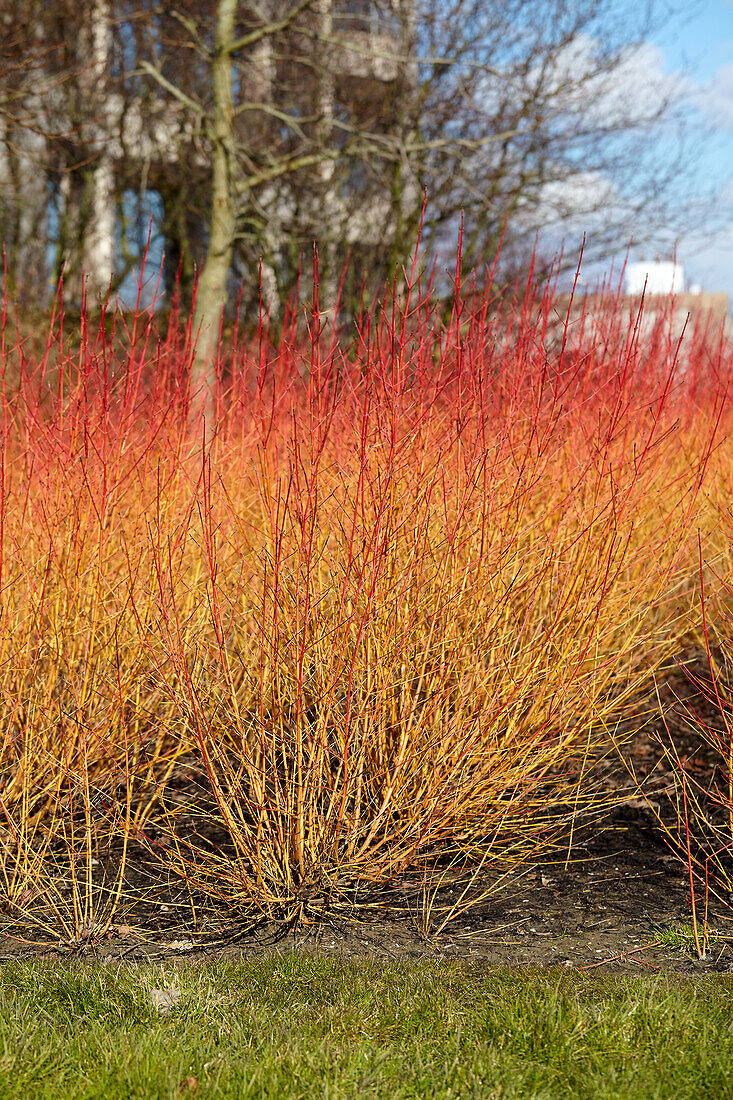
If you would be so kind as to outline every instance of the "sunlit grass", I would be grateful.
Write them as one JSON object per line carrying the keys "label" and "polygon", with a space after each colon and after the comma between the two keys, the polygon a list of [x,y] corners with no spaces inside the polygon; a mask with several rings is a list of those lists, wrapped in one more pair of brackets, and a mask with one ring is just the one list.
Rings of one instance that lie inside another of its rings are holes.
{"label": "sunlit grass", "polygon": [[[603,978],[553,972],[487,972],[484,967],[447,963],[376,964],[290,956],[165,968],[35,963],[5,964],[0,972],[0,1095],[9,1098],[143,1097],[153,1100],[183,1097],[391,1097],[454,1097],[541,1098],[572,1096],[612,1100],[642,1096],[675,1100],[733,1095],[729,1071],[733,1052],[730,1018],[732,978]],[[181,996],[168,1014],[159,1013],[150,994],[155,989],[171,990]]]}

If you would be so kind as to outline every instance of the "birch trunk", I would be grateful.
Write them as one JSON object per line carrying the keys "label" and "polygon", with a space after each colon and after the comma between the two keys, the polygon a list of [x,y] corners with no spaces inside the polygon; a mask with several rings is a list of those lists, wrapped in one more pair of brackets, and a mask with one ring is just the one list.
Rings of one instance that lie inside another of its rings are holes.
{"label": "birch trunk", "polygon": [[112,42],[111,8],[109,0],[96,0],[91,15],[89,89],[90,102],[96,103],[99,119],[94,128],[94,143],[97,155],[87,185],[90,191],[88,212],[89,222],[85,227],[84,252],[84,268],[86,273],[88,294],[105,298],[108,293],[115,266],[115,232],[116,214],[113,163],[109,147],[109,91],[108,80]]}

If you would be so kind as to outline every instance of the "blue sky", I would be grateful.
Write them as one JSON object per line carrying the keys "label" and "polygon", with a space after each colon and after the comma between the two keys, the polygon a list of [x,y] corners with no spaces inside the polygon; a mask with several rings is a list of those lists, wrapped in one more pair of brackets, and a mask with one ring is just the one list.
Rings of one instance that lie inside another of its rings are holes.
{"label": "blue sky", "polygon": [[663,50],[669,71],[685,69],[700,83],[714,79],[720,68],[733,62],[733,4],[728,0],[700,0],[688,6],[689,10],[674,14],[665,28],[655,33],[653,40]]}
{"label": "blue sky", "polygon": [[713,183],[719,195],[714,214],[717,225],[707,233],[694,232],[679,239],[678,246],[679,260],[684,264],[688,281],[700,283],[706,290],[725,290],[733,301],[733,0],[701,0],[688,5],[685,12],[671,17],[666,27],[652,36],[652,42],[660,50],[662,69],[667,74],[679,74],[695,106],[694,115],[710,131],[703,143],[696,169],[700,189]]}

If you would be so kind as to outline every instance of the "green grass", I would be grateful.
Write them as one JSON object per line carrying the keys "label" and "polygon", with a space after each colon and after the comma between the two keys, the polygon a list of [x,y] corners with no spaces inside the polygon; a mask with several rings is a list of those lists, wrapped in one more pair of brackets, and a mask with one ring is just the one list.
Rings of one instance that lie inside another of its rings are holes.
{"label": "green grass", "polygon": [[[733,978],[603,978],[566,972],[500,972],[458,963],[378,964],[294,956],[174,967],[26,962],[6,963],[0,971],[0,1097],[131,1098],[237,1097],[306,1098],[408,1097],[549,1098],[569,1097],[720,1098],[733,1097]],[[179,988],[180,1005],[165,1016],[151,1006],[151,988]]]}
{"label": "green grass", "polygon": [[[654,936],[655,943],[661,946],[680,950],[692,955],[696,954],[695,932],[692,925],[682,925],[656,932]],[[701,924],[698,928],[698,939],[702,948],[706,943],[709,950],[719,944],[721,934],[714,930],[708,929],[706,934],[704,928]]]}

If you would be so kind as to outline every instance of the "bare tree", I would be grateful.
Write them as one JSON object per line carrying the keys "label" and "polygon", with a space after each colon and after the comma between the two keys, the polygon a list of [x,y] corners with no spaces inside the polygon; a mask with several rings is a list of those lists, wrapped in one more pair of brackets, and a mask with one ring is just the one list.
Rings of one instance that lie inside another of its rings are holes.
{"label": "bare tree", "polygon": [[[253,304],[261,296],[273,317],[315,241],[320,246],[322,283],[331,298],[347,255],[356,276],[375,289],[412,249],[426,192],[425,243],[453,242],[462,213],[467,265],[492,257],[502,232],[514,243],[579,211],[589,220],[600,207],[605,213],[598,248],[623,239],[641,209],[649,225],[669,216],[663,200],[680,169],[667,153],[662,171],[652,138],[675,116],[671,95],[640,95],[629,84],[655,10],[619,8],[610,0],[317,0],[182,0],[173,7],[158,0],[62,0],[51,9],[8,0],[18,6],[6,33],[14,63],[0,75],[0,136],[7,151],[22,149],[41,141],[32,155],[46,167],[35,173],[36,199],[25,207],[23,233],[14,228],[24,191],[18,157],[0,158],[0,172],[15,177],[3,230],[18,255],[31,256],[31,242],[56,202],[58,255],[70,278],[84,266],[94,291],[103,293],[113,266],[116,281],[140,259],[127,237],[126,195],[158,195],[161,229],[166,242],[169,290],[179,271],[187,293],[199,268],[195,323],[198,339],[193,381],[210,421],[215,343],[221,311],[238,277]],[[39,102],[37,90],[51,84],[55,93]],[[115,236],[121,236],[123,260],[116,254]]]}
{"label": "bare tree", "polygon": [[[219,0],[211,9],[177,13],[179,36],[168,27],[164,47],[137,64],[157,87],[160,95],[197,120],[198,150],[210,166],[206,253],[198,281],[193,323],[197,341],[192,373],[192,420],[211,419],[216,341],[233,262],[245,276],[251,298],[261,296],[271,316],[277,313],[280,296],[294,282],[302,255],[316,240],[321,250],[321,278],[328,297],[334,294],[343,243],[382,238],[391,206],[380,179],[360,197],[357,180],[364,176],[375,133],[382,133],[399,116],[394,93],[402,63],[396,16],[402,1],[390,10],[390,23],[362,28],[363,14],[340,10],[333,0],[260,0],[256,3]],[[198,84],[187,83],[190,69],[179,61],[189,51],[204,68]],[[356,127],[343,122],[361,111]],[[367,198],[369,209],[360,208],[359,197]]]}
{"label": "bare tree", "polygon": [[[503,235],[506,256],[520,256],[539,230],[576,231],[593,230],[592,248],[599,254],[628,240],[630,233],[673,225],[682,206],[677,199],[689,181],[689,143],[681,139],[683,115],[673,85],[656,87],[654,71],[644,84],[645,44],[659,14],[654,0],[633,10],[619,8],[609,0],[447,0],[337,0],[318,26],[324,108],[310,108],[323,122],[313,146],[334,155],[312,170],[284,178],[268,213],[270,226],[281,216],[274,239],[291,241],[290,255],[297,261],[312,240],[318,240],[327,271],[339,273],[349,254],[356,279],[375,289],[403,263],[415,241],[424,195],[428,195],[423,242],[430,247],[455,243],[460,221],[464,222],[464,255],[467,267],[492,258]],[[281,283],[292,282],[295,272],[281,263]]]}
{"label": "bare tree", "polygon": [[675,201],[689,179],[689,156],[676,86],[660,84],[658,73],[644,71],[655,59],[644,46],[657,21],[670,16],[651,0],[632,9],[607,0],[502,0],[496,5],[477,0],[418,0],[419,138],[412,148],[416,173],[430,196],[427,227],[438,241],[447,233],[454,242],[460,212],[465,219],[464,256],[471,265],[492,256],[503,233],[507,241],[533,240],[536,232],[554,226],[559,234],[572,218],[577,233],[593,229],[593,246],[598,253],[625,242],[641,225],[650,229],[675,222]]}

